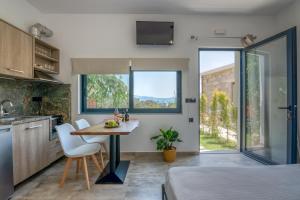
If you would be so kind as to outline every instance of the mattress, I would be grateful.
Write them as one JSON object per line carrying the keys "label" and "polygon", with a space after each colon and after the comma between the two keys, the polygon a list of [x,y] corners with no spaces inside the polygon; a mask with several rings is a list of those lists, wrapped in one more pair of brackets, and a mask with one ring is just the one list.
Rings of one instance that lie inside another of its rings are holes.
{"label": "mattress", "polygon": [[177,167],[171,168],[168,172],[165,185],[166,193],[168,200],[300,200],[300,165],[282,165],[280,166],[266,166],[244,167]]}

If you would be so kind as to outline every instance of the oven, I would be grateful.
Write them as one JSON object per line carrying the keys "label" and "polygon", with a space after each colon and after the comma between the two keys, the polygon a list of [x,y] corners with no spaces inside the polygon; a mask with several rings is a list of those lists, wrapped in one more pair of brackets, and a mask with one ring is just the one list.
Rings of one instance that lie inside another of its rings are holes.
{"label": "oven", "polygon": [[58,138],[58,134],[55,128],[55,126],[62,125],[64,123],[63,116],[61,115],[52,115],[50,119],[50,128],[49,141],[51,141],[57,138]]}

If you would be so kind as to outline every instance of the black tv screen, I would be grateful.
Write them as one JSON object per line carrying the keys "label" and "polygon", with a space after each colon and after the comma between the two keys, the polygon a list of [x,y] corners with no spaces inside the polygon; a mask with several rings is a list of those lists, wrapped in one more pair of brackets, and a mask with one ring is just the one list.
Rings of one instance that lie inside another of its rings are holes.
{"label": "black tv screen", "polygon": [[164,22],[144,21],[137,21],[136,24],[136,43],[139,45],[171,45],[173,44],[174,30],[174,23],[172,22]]}

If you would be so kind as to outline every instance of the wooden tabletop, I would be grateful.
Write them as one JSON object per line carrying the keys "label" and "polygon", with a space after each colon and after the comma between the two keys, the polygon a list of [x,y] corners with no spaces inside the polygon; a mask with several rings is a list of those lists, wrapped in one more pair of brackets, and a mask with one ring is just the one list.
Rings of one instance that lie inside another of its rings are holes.
{"label": "wooden tabletop", "polygon": [[76,131],[71,133],[73,135],[128,135],[135,129],[139,126],[139,121],[137,120],[131,120],[127,122],[120,122],[120,126],[116,128],[104,128],[105,122],[99,123],[101,124],[94,125],[90,127]]}

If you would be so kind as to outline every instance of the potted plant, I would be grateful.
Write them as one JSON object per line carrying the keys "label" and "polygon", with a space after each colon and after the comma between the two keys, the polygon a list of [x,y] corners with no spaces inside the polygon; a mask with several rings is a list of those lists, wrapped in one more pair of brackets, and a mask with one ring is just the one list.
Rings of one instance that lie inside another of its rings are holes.
{"label": "potted plant", "polygon": [[182,142],[182,141],[179,137],[179,133],[171,127],[172,128],[170,128],[166,130],[160,129],[160,134],[155,136],[151,137],[151,140],[156,140],[156,149],[161,151],[162,149],[163,151],[163,156],[165,161],[167,162],[171,162],[175,161],[176,157],[176,147],[172,145],[176,142]]}

